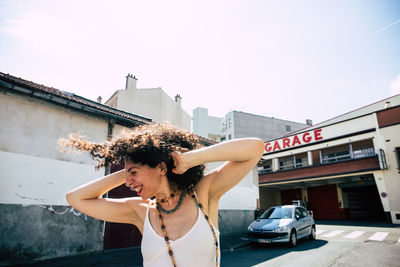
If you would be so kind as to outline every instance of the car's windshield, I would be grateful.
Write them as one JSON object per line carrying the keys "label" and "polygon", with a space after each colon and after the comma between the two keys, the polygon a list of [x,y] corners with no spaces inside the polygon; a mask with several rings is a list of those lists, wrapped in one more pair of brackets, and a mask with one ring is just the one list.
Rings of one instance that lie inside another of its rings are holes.
{"label": "car's windshield", "polygon": [[292,218],[292,208],[290,207],[273,207],[264,212],[260,217],[260,219],[281,219]]}

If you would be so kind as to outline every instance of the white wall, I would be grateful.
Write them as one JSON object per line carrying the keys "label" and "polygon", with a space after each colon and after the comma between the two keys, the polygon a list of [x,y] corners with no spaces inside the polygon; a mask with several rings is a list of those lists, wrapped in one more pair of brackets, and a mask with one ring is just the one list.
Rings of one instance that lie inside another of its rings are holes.
{"label": "white wall", "polygon": [[72,160],[79,163],[88,164],[92,164],[92,160],[85,156],[78,156],[74,155],[72,159],[70,154],[60,153],[60,148],[57,143],[59,138],[66,137],[71,133],[79,133],[88,137],[91,141],[98,142],[106,140],[107,136],[107,121],[96,118],[39,100],[33,99],[12,94],[0,94],[0,120],[2,123],[2,128],[0,132],[0,151],[16,153],[34,156],[68,161]]}
{"label": "white wall", "polygon": [[[136,80],[131,77],[127,77],[127,86],[125,90],[118,90],[118,101],[117,108],[137,115],[152,119],[153,121],[160,122],[168,121],[175,125],[187,130],[191,131],[191,117],[181,106],[180,102],[177,102],[170,97],[160,88],[138,89],[136,86]],[[110,100],[105,103],[111,102]]]}
{"label": "white wall", "polygon": [[313,125],[314,126],[308,128],[309,130],[312,129],[323,127],[323,126],[339,122],[344,120],[348,120],[353,118],[377,111],[377,110],[381,110],[385,108],[387,102],[389,101],[392,107],[400,105],[400,94],[399,94],[386,99],[384,99],[363,107],[357,109],[344,114],[338,116],[323,122]]}
{"label": "white wall", "polygon": [[374,142],[377,150],[382,149],[384,150],[388,169],[380,172],[374,175],[377,186],[380,193],[384,192],[388,194],[386,198],[381,198],[385,211],[390,211],[391,213],[393,223],[400,224],[400,220],[396,218],[395,213],[400,214],[400,196],[399,192],[400,186],[400,170],[397,161],[397,157],[395,153],[395,148],[400,146],[400,125],[391,126],[378,129],[379,134]]}
{"label": "white wall", "polygon": [[57,142],[60,137],[67,137],[71,133],[78,133],[87,136],[89,140],[96,142],[106,141],[108,124],[105,120],[74,111],[40,100],[13,94],[1,94],[0,101],[0,119],[2,126],[0,133],[0,204],[22,204],[26,205],[35,204],[68,205],[65,199],[65,193],[77,186],[97,177],[104,176],[104,170],[95,173],[94,167],[96,163],[85,153],[62,153]]}
{"label": "white wall", "polygon": [[215,139],[213,140],[219,141],[219,136],[221,135],[222,125],[222,118],[215,117],[211,116],[208,116],[208,109],[201,107],[197,107],[197,108],[193,110],[193,123],[192,132],[195,134],[208,138]]}
{"label": "white wall", "polygon": [[94,165],[81,164],[32,156],[0,151],[0,162],[1,166],[0,185],[0,204],[46,205],[69,205],[65,198],[66,193],[76,187],[104,175],[104,168],[95,173]]}
{"label": "white wall", "polygon": [[[255,210],[257,207],[257,199],[259,198],[258,181],[258,172],[256,167],[248,173],[241,182],[224,194],[221,198],[219,202],[219,209],[226,210]],[[206,164],[206,168],[205,173],[214,169],[222,165],[224,162],[215,162]]]}

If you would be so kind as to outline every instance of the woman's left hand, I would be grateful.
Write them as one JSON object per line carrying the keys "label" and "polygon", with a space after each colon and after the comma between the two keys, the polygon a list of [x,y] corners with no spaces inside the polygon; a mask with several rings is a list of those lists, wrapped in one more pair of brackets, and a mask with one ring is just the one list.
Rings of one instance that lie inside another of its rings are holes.
{"label": "woman's left hand", "polygon": [[173,159],[174,163],[174,167],[171,171],[177,174],[184,174],[190,167],[188,163],[184,154],[174,151],[176,152],[172,152],[171,155]]}

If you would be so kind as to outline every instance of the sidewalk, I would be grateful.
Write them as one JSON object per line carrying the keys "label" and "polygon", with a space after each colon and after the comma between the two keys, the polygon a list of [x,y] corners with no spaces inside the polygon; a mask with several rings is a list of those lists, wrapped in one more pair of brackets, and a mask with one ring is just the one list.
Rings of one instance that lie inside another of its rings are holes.
{"label": "sidewalk", "polygon": [[[111,266],[138,267],[142,266],[142,259],[140,247],[129,247],[131,248],[113,249],[100,252],[82,255],[59,258],[51,259],[29,264],[13,265],[14,266],[31,266],[52,267],[81,266],[88,267],[93,266],[100,267]],[[244,234],[239,235],[225,236],[220,236],[221,249],[221,253],[235,249],[246,245],[249,243],[241,239]]]}

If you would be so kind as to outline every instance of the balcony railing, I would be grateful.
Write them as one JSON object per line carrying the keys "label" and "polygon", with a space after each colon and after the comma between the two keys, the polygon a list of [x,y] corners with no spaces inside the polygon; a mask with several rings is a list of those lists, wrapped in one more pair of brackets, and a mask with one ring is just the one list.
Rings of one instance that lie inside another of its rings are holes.
{"label": "balcony railing", "polygon": [[[352,150],[332,153],[325,155],[322,154],[322,150],[320,153],[321,164],[328,164],[357,159],[365,158],[370,157],[377,156],[373,147],[369,147],[351,151]],[[286,160],[279,162],[279,171],[283,171],[304,168],[310,166],[308,162],[307,158],[303,158],[299,158],[292,161],[286,159]],[[259,175],[271,173],[273,172],[271,165],[263,166],[258,168]],[[318,163],[314,163],[313,165],[318,166]],[[298,162],[294,163],[294,161],[295,160]]]}
{"label": "balcony railing", "polygon": [[258,174],[260,175],[270,173],[272,172],[272,168],[270,167],[268,168],[259,168],[258,170]]}
{"label": "balcony railing", "polygon": [[322,155],[321,160],[321,164],[325,164],[339,162],[348,160],[364,158],[374,156],[376,155],[374,149],[375,148],[363,148],[365,149],[355,150],[351,153],[351,151],[345,151],[334,153],[333,153],[326,155]]}
{"label": "balcony railing", "polygon": [[376,154],[374,150],[374,148],[370,147],[372,148],[366,148],[358,150],[353,151],[353,158],[355,159],[369,157],[375,156]]}
{"label": "balcony railing", "polygon": [[349,152],[345,154],[334,154],[333,157],[330,153],[330,155],[323,155],[321,161],[322,164],[333,163],[347,160],[351,159],[351,156]]}
{"label": "balcony railing", "polygon": [[309,166],[308,162],[301,162],[297,163],[294,163],[284,164],[280,166],[280,170],[288,170],[292,169],[301,168]]}

